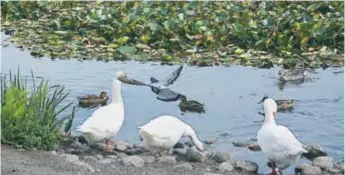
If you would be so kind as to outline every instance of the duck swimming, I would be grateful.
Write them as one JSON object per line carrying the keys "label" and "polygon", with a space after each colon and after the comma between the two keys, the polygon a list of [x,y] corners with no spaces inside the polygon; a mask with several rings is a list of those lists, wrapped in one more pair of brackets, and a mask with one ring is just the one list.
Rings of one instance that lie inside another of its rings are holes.
{"label": "duck swimming", "polygon": [[191,111],[189,112],[205,113],[204,104],[199,103],[198,101],[192,100],[187,100],[186,96],[184,95],[180,95],[180,99],[181,101],[178,106],[179,106],[179,107],[182,112]]}
{"label": "duck swimming", "polygon": [[127,74],[121,71],[118,71],[114,79],[113,84],[113,95],[112,102],[105,106],[101,107],[93,112],[91,116],[84,121],[81,125],[77,127],[76,131],[82,133],[82,135],[90,145],[101,141],[105,140],[106,147],[105,151],[108,152],[111,150],[109,144],[111,137],[115,136],[119,131],[123,125],[125,113],[123,101],[121,94],[121,80],[126,79]]}
{"label": "duck swimming", "polygon": [[160,152],[167,150],[171,150],[178,141],[183,137],[189,137],[198,150],[203,151],[203,144],[198,138],[193,128],[179,119],[173,116],[167,115],[162,115],[152,120],[146,124],[142,126],[138,127],[140,129],[139,134],[142,139],[143,144],[144,148],[152,152],[160,154]]}
{"label": "duck swimming", "polygon": [[281,83],[289,81],[295,81],[304,80],[306,76],[307,72],[306,68],[305,67],[305,63],[301,61],[296,66],[296,68],[290,69],[282,69],[278,71],[278,79]]}
{"label": "duck swimming", "polygon": [[264,108],[265,114],[265,118],[264,122],[261,127],[258,131],[257,136],[258,143],[261,149],[267,156],[270,161],[272,166],[272,170],[271,174],[281,174],[283,170],[287,168],[291,165],[298,161],[302,154],[307,152],[303,147],[302,143],[298,140],[294,134],[285,126],[276,124],[275,120],[277,109],[277,105],[273,99],[266,97],[265,96],[262,100]]}
{"label": "duck swimming", "polygon": [[275,100],[276,103],[278,107],[277,106],[278,110],[277,108],[278,111],[291,110],[294,108],[294,100],[286,100],[279,99]]}
{"label": "duck swimming", "polygon": [[77,97],[79,102],[79,105],[84,106],[96,105],[101,104],[106,104],[107,100],[108,102],[109,97],[108,97],[106,92],[104,91],[102,91],[99,96],[93,95],[88,95],[80,97]]}

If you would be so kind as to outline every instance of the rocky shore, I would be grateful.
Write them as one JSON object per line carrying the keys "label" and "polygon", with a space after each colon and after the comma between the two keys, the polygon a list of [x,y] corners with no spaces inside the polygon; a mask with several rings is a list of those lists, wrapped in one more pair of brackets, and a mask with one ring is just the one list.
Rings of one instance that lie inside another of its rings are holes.
{"label": "rocky shore", "polygon": [[[245,174],[252,175],[261,173],[257,163],[247,160],[233,160],[230,152],[222,152],[218,150],[207,150],[201,153],[193,147],[189,142],[176,144],[172,154],[165,153],[158,157],[143,149],[141,145],[130,144],[122,141],[112,142],[111,147],[111,153],[104,153],[104,144],[101,143],[90,147],[85,144],[82,139],[78,139],[74,138],[66,141],[66,145],[55,150],[48,152],[34,150],[14,149],[8,146],[2,145],[2,153],[1,157],[2,165],[1,173],[8,174],[45,174],[50,171],[51,174],[147,174],[165,174],[214,175],[228,174],[235,175]],[[344,173],[344,160],[336,162],[332,157],[327,156],[327,154],[320,146],[314,145],[305,146],[309,152],[303,156],[311,161],[308,163],[302,163],[295,168],[295,173],[303,175],[317,175],[321,174],[334,175],[339,175]],[[250,148],[256,145],[254,143],[246,144],[234,143],[235,146],[241,146]],[[260,151],[258,147],[253,151]]]}

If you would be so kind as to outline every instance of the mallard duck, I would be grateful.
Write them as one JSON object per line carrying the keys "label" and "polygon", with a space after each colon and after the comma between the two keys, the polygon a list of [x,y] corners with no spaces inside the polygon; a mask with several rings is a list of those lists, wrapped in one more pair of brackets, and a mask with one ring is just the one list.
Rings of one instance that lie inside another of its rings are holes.
{"label": "mallard duck", "polygon": [[293,81],[304,80],[306,76],[307,72],[305,68],[295,68],[293,69],[282,69],[278,71],[278,80],[282,82],[291,81]]}
{"label": "mallard duck", "polygon": [[144,148],[150,151],[155,153],[159,153],[173,148],[176,143],[183,137],[185,136],[189,137],[198,150],[203,151],[203,144],[198,138],[193,128],[189,125],[185,123],[177,118],[173,116],[167,115],[162,115],[152,120],[146,124],[142,126],[138,127],[140,129],[139,134],[142,139],[143,144]]}
{"label": "mallard duck", "polygon": [[286,100],[279,99],[275,100],[275,101],[278,107],[278,111],[291,110],[294,108],[294,100]]}
{"label": "mallard duck", "polygon": [[123,124],[125,114],[123,100],[121,94],[121,79],[125,79],[127,77],[126,73],[122,72],[123,71],[118,71],[115,76],[113,88],[113,97],[111,103],[98,109],[94,111],[92,115],[84,121],[81,125],[77,127],[76,131],[81,132],[83,136],[89,144],[91,144],[105,140],[106,148],[106,152],[110,151],[109,143],[111,138],[117,134],[121,128]]}
{"label": "mallard duck", "polygon": [[258,131],[257,136],[258,143],[261,149],[268,157],[271,162],[272,166],[272,174],[277,174],[277,173],[281,174],[283,170],[287,168],[291,165],[298,161],[302,154],[307,152],[303,147],[302,143],[298,140],[294,134],[285,126],[279,125],[276,124],[275,120],[277,109],[277,105],[273,99],[267,97],[262,99],[265,115],[264,122],[261,127]]}
{"label": "mallard duck", "polygon": [[186,96],[184,95],[180,95],[180,99],[181,101],[178,106],[179,106],[180,110],[183,112],[189,111],[192,112],[203,113],[205,112],[204,108],[204,104],[202,104],[194,100],[187,100]]}
{"label": "mallard duck", "polygon": [[82,105],[87,105],[102,104],[107,102],[109,98],[107,95],[108,94],[104,91],[102,91],[99,96],[93,95],[88,95],[80,97],[78,97],[79,104]]}

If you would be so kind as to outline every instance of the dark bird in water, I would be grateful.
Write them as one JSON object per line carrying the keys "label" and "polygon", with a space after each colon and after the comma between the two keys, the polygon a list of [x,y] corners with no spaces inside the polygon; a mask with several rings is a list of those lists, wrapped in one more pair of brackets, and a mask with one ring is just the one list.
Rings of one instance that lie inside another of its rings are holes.
{"label": "dark bird in water", "polygon": [[278,79],[280,82],[295,81],[304,80],[306,76],[307,72],[307,70],[303,61],[300,61],[296,66],[295,68],[289,69],[282,69],[278,71]]}
{"label": "dark bird in water", "polygon": [[204,104],[197,102],[199,101],[191,100],[187,100],[186,96],[184,95],[180,95],[180,100],[181,100],[178,106],[179,106],[179,107],[182,112],[187,112],[185,111],[200,113],[205,113]]}
{"label": "dark bird in water", "polygon": [[86,95],[81,97],[77,97],[79,102],[79,105],[82,107],[87,107],[98,106],[99,104],[104,105],[106,104],[109,98],[106,92],[104,91],[102,91],[99,96],[95,95]]}
{"label": "dark bird in water", "polygon": [[[273,100],[276,102],[277,106],[277,110],[280,111],[289,111],[293,110],[294,106],[294,100],[290,99],[286,100],[280,99],[275,99],[277,100]],[[266,96],[265,95],[259,103],[260,104],[269,97]],[[261,112],[259,112],[257,113],[264,116],[265,114]]]}

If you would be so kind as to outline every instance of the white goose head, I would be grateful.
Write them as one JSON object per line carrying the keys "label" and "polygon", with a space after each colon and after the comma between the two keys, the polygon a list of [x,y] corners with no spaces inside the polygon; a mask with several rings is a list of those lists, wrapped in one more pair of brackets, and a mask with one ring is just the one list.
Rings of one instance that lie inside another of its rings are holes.
{"label": "white goose head", "polygon": [[274,121],[275,121],[275,119],[277,111],[277,106],[276,102],[272,99],[266,96],[264,97],[263,98],[260,103],[264,102],[263,103],[263,104],[265,115],[265,121],[263,122],[268,123]]}
{"label": "white goose head", "polygon": [[203,151],[204,149],[203,144],[198,138],[194,130],[191,126],[188,125],[185,130],[184,134],[182,135],[189,137],[190,137],[190,138],[196,147],[199,151]]}
{"label": "white goose head", "polygon": [[127,79],[127,73],[126,73],[122,71],[117,71],[115,75],[113,90],[113,98],[112,102],[115,103],[123,103],[122,97],[121,94],[121,81],[124,81],[122,80]]}

